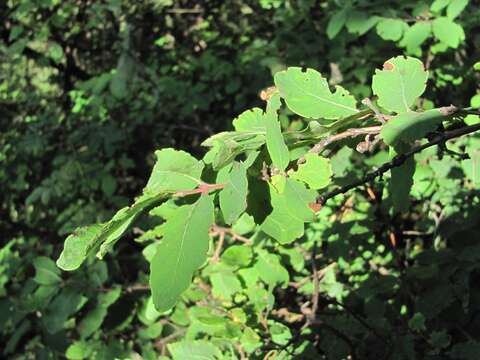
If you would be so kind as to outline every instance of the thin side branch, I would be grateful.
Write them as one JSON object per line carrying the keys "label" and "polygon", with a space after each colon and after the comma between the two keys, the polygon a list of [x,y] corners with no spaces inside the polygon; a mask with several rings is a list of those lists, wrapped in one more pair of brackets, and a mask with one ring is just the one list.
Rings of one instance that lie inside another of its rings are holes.
{"label": "thin side branch", "polygon": [[[356,128],[352,128],[340,133],[328,136],[323,139],[311,148],[308,152],[309,153],[317,154],[321,152],[325,147],[336,141],[342,140],[347,138],[354,137],[362,135],[374,135],[379,134],[381,130],[381,126],[370,126],[372,127]],[[304,163],[306,158],[302,157],[296,162],[299,164]]]}
{"label": "thin side branch", "polygon": [[442,143],[446,141],[466,135],[480,130],[480,124],[473,125],[445,132],[436,136],[427,143],[413,147],[410,151],[396,156],[389,162],[384,164],[374,171],[368,174],[362,179],[356,181],[350,184],[336,189],[324,195],[317,198],[317,203],[323,205],[330,199],[338,195],[343,194],[355,188],[371,182],[377,177],[379,177],[393,168],[398,167],[405,163],[406,160],[416,154],[428,148]]}

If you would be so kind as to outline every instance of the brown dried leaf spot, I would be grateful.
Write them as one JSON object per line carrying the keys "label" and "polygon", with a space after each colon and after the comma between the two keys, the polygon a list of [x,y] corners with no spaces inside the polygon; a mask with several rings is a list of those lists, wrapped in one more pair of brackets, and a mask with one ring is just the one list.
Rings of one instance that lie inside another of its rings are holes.
{"label": "brown dried leaf spot", "polygon": [[262,100],[267,102],[276,91],[277,90],[275,86],[271,86],[262,90],[259,95]]}
{"label": "brown dried leaf spot", "polygon": [[321,210],[322,206],[321,204],[314,202],[310,202],[308,205],[310,209],[312,209],[315,213]]}
{"label": "brown dried leaf spot", "polygon": [[395,68],[394,64],[387,62],[386,61],[383,65],[383,69],[389,71],[395,70],[393,69]]}

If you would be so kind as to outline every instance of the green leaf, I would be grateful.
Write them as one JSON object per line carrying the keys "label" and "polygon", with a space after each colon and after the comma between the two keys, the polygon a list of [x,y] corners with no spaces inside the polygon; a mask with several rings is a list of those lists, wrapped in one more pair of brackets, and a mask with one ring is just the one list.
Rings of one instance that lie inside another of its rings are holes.
{"label": "green leaf", "polygon": [[340,31],[341,31],[345,24],[347,17],[348,11],[347,13],[347,8],[343,8],[343,9],[336,12],[330,19],[327,26],[326,32],[329,39],[331,39],[335,38]]}
{"label": "green leaf", "polygon": [[290,161],[290,154],[284,140],[281,130],[279,121],[275,112],[269,112],[266,116],[266,143],[268,152],[272,160],[272,164],[280,170],[285,170],[288,165]]}
{"label": "green leaf", "polygon": [[392,112],[401,113],[408,112],[418,97],[422,95],[425,89],[428,76],[428,72],[424,70],[423,64],[420,60],[409,57],[396,57],[388,60],[384,63],[382,71],[377,69],[373,77],[372,84],[373,93],[378,96],[378,104],[387,110]]}
{"label": "green leaf", "polygon": [[102,224],[97,224],[84,227],[78,228],[65,240],[64,248],[57,261],[57,266],[66,271],[71,271],[79,268],[85,259],[98,249],[97,255],[101,260],[119,239],[138,215],[151,206],[161,201],[166,194],[160,194],[154,197],[145,195],[139,199],[136,203],[131,206],[119,210],[109,222]]}
{"label": "green leaf", "polygon": [[465,8],[468,4],[470,0],[451,0],[450,3],[447,8],[447,17],[452,20],[456,18]]}
{"label": "green leaf", "polygon": [[305,71],[298,67],[291,67],[284,71],[279,72],[274,75],[275,84],[279,90],[281,96],[285,99],[286,103],[290,110],[303,117],[315,119],[321,118],[330,119],[337,119],[357,113],[355,98],[340,86],[336,86],[336,92],[332,93],[326,80],[320,73],[312,69],[308,69]]}
{"label": "green leaf", "polygon": [[77,341],[73,343],[67,348],[65,355],[67,359],[76,360],[80,360],[85,359],[90,357],[93,351],[93,349],[91,345],[86,342],[82,341]]}
{"label": "green leaf", "polygon": [[415,313],[413,317],[408,321],[409,328],[417,332],[425,331],[426,330],[425,323],[425,317],[420,313]]}
{"label": "green leaf", "polygon": [[445,108],[433,109],[423,112],[411,112],[400,114],[392,118],[383,126],[380,134],[385,143],[391,146],[395,146],[402,142],[405,143],[409,143],[422,138],[427,134],[435,130],[447,117],[451,115],[454,108],[447,107]]}
{"label": "green leaf", "polygon": [[81,320],[78,325],[78,331],[80,335],[83,339],[88,337],[98,330],[103,322],[108,313],[108,309],[111,305],[117,301],[121,294],[121,287],[117,287],[112,290],[106,293],[99,294],[97,301],[97,306],[93,309],[88,312]]}
{"label": "green leaf", "polygon": [[172,192],[180,190],[189,190],[194,188],[201,183],[200,177],[204,166],[202,162],[200,162],[189,154],[185,152],[169,148],[156,151],[157,161],[153,168],[152,173],[143,192],[157,194],[163,192]]}
{"label": "green leaf", "polygon": [[405,30],[408,29],[408,25],[402,20],[398,19],[384,19],[377,23],[376,29],[377,33],[382,39],[386,40],[397,41],[401,39]]}
{"label": "green leaf", "polygon": [[89,254],[89,250],[96,245],[95,240],[101,232],[102,228],[101,223],[84,227],[78,228],[70,235],[65,239],[64,248],[56,263],[58,267],[66,271],[71,271],[80,267],[80,266]]}
{"label": "green leaf", "polygon": [[270,184],[270,192],[273,211],[267,217],[261,226],[261,230],[283,244],[289,243],[302,236],[304,232],[304,223],[314,221],[315,215],[309,204],[315,202],[316,194],[315,190],[307,190],[303,184],[293,179],[287,179],[283,193],[279,194],[274,187]]}
{"label": "green leaf", "polygon": [[362,35],[369,31],[373,27],[374,27],[381,18],[376,16],[371,16],[367,13],[362,11],[357,11],[356,10],[348,12],[348,17],[346,23],[347,30],[351,33],[355,34]]}
{"label": "green leaf", "polygon": [[435,13],[438,13],[443,9],[449,5],[449,3],[453,0],[435,0],[430,6],[430,10]]}
{"label": "green leaf", "polygon": [[233,125],[236,131],[245,131],[252,132],[250,131],[259,132],[265,132],[266,130],[265,118],[263,110],[259,108],[253,108],[253,109],[245,111],[233,120]]}
{"label": "green leaf", "polygon": [[173,359],[174,360],[183,360],[187,359],[192,360],[207,360],[223,359],[222,355],[219,349],[212,344],[211,342],[198,340],[196,341],[190,341],[184,340],[184,341],[173,343],[167,345],[169,351]]}
{"label": "green leaf", "polygon": [[229,266],[236,267],[243,267],[248,265],[251,261],[253,253],[251,247],[243,245],[234,245],[229,247],[222,253],[221,257],[221,261]]}
{"label": "green leaf", "polygon": [[159,312],[164,312],[174,306],[179,296],[189,287],[194,272],[205,262],[209,243],[209,229],[214,220],[213,209],[213,198],[207,195],[202,195],[194,204],[180,206],[167,218],[163,238],[150,265],[150,283],[154,304]]}
{"label": "green leaf", "polygon": [[53,261],[47,257],[41,256],[36,258],[33,262],[35,269],[36,274],[34,279],[38,284],[43,285],[55,285],[61,282],[60,272]]}
{"label": "green leaf", "polygon": [[431,24],[428,22],[418,21],[414,25],[410,27],[404,32],[404,36],[399,46],[405,47],[408,54],[416,54],[420,51],[420,47],[424,42],[426,40],[430,37],[431,33]]}
{"label": "green leaf", "polygon": [[[411,156],[400,166],[396,167],[391,170],[391,176],[389,190],[391,194],[393,206],[395,212],[403,212],[407,211],[410,205],[410,192],[413,185],[413,179],[416,167],[416,164],[413,156]],[[390,148],[390,157],[392,158],[398,154],[393,148]],[[408,150],[408,146],[401,146],[402,152]]]}
{"label": "green leaf", "polygon": [[331,181],[332,174],[332,168],[329,159],[322,157],[317,154],[305,154],[305,163],[301,164],[295,172],[289,173],[289,177],[305,182],[311,189],[320,189],[328,186]]}
{"label": "green leaf", "polygon": [[232,168],[228,174],[225,188],[220,191],[219,196],[220,207],[225,221],[228,224],[233,224],[245,210],[247,206],[246,197],[247,199],[248,183],[246,169],[243,163],[238,162],[234,162]]}
{"label": "green leaf", "polygon": [[263,281],[269,285],[274,286],[278,284],[287,285],[289,280],[289,274],[287,270],[282,265],[280,261],[280,257],[278,255],[269,253],[269,252],[264,250],[258,249],[257,252],[257,260],[254,267],[258,272],[260,277]]}
{"label": "green leaf", "polygon": [[81,295],[82,294],[71,288],[64,288],[49,305],[41,320],[48,332],[52,334],[57,332],[63,328],[68,318],[81,308],[85,303],[87,299]]}
{"label": "green leaf", "polygon": [[237,276],[230,270],[224,270],[213,273],[210,277],[210,280],[212,284],[212,294],[219,299],[223,299],[228,300],[238,292],[242,290],[241,284]]}
{"label": "green leaf", "polygon": [[463,29],[460,25],[455,23],[450,19],[446,17],[439,17],[433,21],[432,27],[434,35],[438,40],[452,48],[457,48],[465,39],[465,34]]}

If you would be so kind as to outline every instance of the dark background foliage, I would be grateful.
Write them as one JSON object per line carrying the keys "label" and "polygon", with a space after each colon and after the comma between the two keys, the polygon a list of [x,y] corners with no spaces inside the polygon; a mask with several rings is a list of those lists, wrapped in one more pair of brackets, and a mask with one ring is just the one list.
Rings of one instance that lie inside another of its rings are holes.
{"label": "dark background foliage", "polygon": [[[272,74],[288,66],[313,67],[360,98],[371,96],[370,80],[376,68],[392,56],[407,54],[419,57],[430,70],[429,84],[421,105],[425,109],[441,105],[478,106],[479,76],[472,66],[480,57],[480,9],[474,1],[374,1],[252,0],[248,1],[126,0],[8,0],[0,2],[0,335],[0,350],[5,358],[134,358],[154,359],[161,355],[182,359],[188,341],[212,358],[271,358],[380,359],[477,359],[480,355],[478,265],[480,156],[478,136],[455,143],[454,147],[471,155],[469,164],[433,151],[421,155],[408,212],[393,214],[385,180],[339,198],[325,209],[324,220],[309,226],[304,240],[296,247],[280,247],[266,241],[249,255],[252,268],[268,264],[270,271],[280,274],[276,280],[262,279],[266,296],[274,296],[275,303],[267,306],[251,299],[249,285],[218,290],[208,271],[199,276],[200,289],[236,293],[225,309],[238,309],[225,318],[246,317],[240,330],[223,318],[216,329],[199,328],[199,306],[193,293],[171,314],[153,316],[147,287],[148,264],[142,252],[146,244],[132,240],[140,235],[142,226],[134,229],[103,262],[93,260],[74,274],[57,273],[46,258],[57,259],[66,235],[77,226],[104,221],[141,191],[152,168],[154,150],[164,147],[183,149],[201,158],[205,151],[199,146],[204,138],[231,127],[231,120],[244,110],[263,104],[258,92],[272,84]],[[334,154],[336,176],[348,182],[388,159],[382,150],[365,159],[347,148]],[[320,293],[318,320],[307,333],[301,331],[302,305],[308,304],[312,290],[311,275],[312,252],[318,255],[314,267],[325,270]],[[406,30],[445,16],[457,24],[445,34]],[[383,18],[400,20],[401,33],[385,36],[378,24]],[[256,250],[277,254],[262,263]],[[38,275],[43,268],[50,274],[47,280]],[[215,349],[205,345],[204,340],[214,341]]]}

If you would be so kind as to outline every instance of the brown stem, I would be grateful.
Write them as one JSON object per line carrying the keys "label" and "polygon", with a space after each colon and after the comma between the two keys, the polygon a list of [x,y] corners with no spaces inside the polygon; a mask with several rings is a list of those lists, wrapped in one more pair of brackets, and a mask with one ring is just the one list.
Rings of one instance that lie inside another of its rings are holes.
{"label": "brown stem", "polygon": [[480,124],[476,124],[474,125],[468,126],[458,129],[447,131],[435,137],[427,143],[413,147],[410,151],[398,155],[392,159],[392,161],[385,163],[373,172],[369,173],[362,179],[360,179],[348,185],[336,189],[324,195],[317,198],[317,203],[321,205],[325,204],[330,199],[338,195],[343,194],[355,188],[363,185],[372,181],[377,177],[379,177],[393,168],[401,166],[406,160],[415,154],[420,152],[428,148],[442,143],[449,140],[480,130]]}

